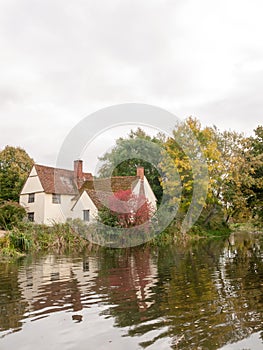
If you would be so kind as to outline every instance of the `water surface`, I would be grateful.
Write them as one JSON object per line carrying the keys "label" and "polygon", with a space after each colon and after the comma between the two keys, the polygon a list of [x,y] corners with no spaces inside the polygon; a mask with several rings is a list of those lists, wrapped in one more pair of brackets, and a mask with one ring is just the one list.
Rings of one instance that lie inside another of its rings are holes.
{"label": "water surface", "polygon": [[0,350],[16,349],[20,350],[97,349],[158,349],[210,350],[217,349],[226,350],[249,349],[254,350],[263,349],[263,237],[253,234],[235,233],[228,239],[200,241],[183,246],[174,246],[162,248],[152,248],[141,246],[133,249],[121,250],[100,248],[88,251],[78,256],[62,256],[49,254],[23,258],[15,263],[0,263]]}

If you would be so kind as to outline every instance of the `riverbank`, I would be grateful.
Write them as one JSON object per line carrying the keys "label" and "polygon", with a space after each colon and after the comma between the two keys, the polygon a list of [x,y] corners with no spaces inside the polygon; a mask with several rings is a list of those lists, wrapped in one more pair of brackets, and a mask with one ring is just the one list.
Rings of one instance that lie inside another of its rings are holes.
{"label": "riverbank", "polygon": [[39,225],[28,223],[20,223],[18,226],[8,231],[1,231],[0,242],[0,258],[17,258],[32,252],[45,251],[50,251],[60,253],[64,253],[68,251],[80,251],[87,245],[87,241],[72,229],[72,228],[68,223],[64,224],[54,224],[53,226]]}
{"label": "riverbank", "polygon": [[[39,225],[28,222],[22,222],[9,231],[0,230],[0,259],[7,259],[18,258],[30,254],[38,252],[49,252],[61,254],[73,252],[82,252],[87,246],[94,245],[87,238],[88,235],[87,226],[80,222],[71,222],[63,224],[54,224],[53,226]],[[184,243],[201,239],[226,237],[230,235],[233,231],[257,233],[263,233],[262,229],[250,223],[242,224],[232,224],[230,227],[226,226],[215,229],[204,228],[199,225],[195,225],[188,233],[184,235],[180,232],[180,228],[176,226],[173,222],[166,230],[145,244],[152,246],[167,246]]]}
{"label": "riverbank", "polygon": [[0,238],[2,238],[6,235],[7,231],[3,230],[0,230]]}
{"label": "riverbank", "polygon": [[[54,224],[53,226],[39,225],[31,223],[27,223],[21,222],[18,226],[8,231],[0,231],[0,259],[17,258],[32,253],[42,251],[46,251],[58,253],[75,252],[79,252],[92,243],[86,239],[87,235],[87,227],[83,228],[83,224],[74,229],[76,226],[71,223],[59,224]],[[220,237],[229,235],[231,231],[227,228],[224,230],[204,230],[195,226],[190,232],[185,235],[181,234],[179,229],[175,226],[171,226],[148,243],[146,243],[155,246],[160,246],[174,244],[183,241],[195,240],[210,237]]]}

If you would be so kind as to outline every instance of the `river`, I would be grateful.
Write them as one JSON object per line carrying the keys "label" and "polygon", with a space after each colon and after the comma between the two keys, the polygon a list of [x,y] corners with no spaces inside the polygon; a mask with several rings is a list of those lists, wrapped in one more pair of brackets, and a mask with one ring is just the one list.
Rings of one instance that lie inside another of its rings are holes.
{"label": "river", "polygon": [[258,350],[263,348],[263,236],[245,233],[234,233],[227,239],[200,240],[184,245],[165,247],[150,247],[142,246],[130,249],[93,248],[77,255],[40,254],[26,257],[12,263],[0,262],[0,350],[36,350],[110,349],[119,350],[139,349],[230,350],[245,349]]}

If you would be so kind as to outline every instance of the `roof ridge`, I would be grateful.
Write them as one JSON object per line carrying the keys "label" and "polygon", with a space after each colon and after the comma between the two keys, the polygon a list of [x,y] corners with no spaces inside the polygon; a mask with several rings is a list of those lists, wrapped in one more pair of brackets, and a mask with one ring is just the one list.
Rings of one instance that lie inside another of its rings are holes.
{"label": "roof ridge", "polygon": [[64,168],[60,168],[48,166],[40,164],[35,163],[34,165],[33,163],[33,166],[37,166],[39,167],[52,169],[56,170],[54,169],[58,170],[69,171],[73,172],[73,170],[68,169]]}
{"label": "roof ridge", "polygon": [[[55,170],[59,170],[66,171],[74,172],[75,171],[71,169],[61,168],[53,167],[40,164],[35,163],[35,164],[32,165],[35,166],[45,168],[47,168]],[[84,175],[89,175],[91,174],[92,176],[92,173],[90,172],[83,172]]]}
{"label": "roof ridge", "polygon": [[125,175],[123,176],[116,176],[101,178],[96,178],[92,180],[87,180],[89,181],[104,180],[111,179],[109,180],[113,179],[126,178],[139,178],[139,176],[135,175],[131,175],[127,176]]}

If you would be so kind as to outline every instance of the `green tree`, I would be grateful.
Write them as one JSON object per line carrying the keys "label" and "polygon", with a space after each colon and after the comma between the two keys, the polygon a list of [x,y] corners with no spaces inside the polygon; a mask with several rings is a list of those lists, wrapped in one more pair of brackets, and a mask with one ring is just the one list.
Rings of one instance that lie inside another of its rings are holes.
{"label": "green tree", "polygon": [[[157,169],[151,164],[158,164],[162,158],[161,149],[163,142],[164,135],[157,135],[157,137],[152,137],[148,135],[140,128],[135,131],[131,131],[127,138],[119,138],[116,142],[116,146],[109,152],[104,154],[100,159],[103,163],[99,172],[100,177],[108,177],[110,173],[110,169],[114,169],[111,176],[128,176],[135,175],[137,166],[141,166],[144,167],[145,176],[149,182],[159,203],[163,192],[160,183],[160,176]],[[142,156],[146,156],[149,161],[144,160]]]}
{"label": "green tree", "polygon": [[247,206],[247,200],[249,193],[249,189],[251,185],[250,171],[248,162],[247,161],[247,152],[249,148],[249,139],[242,134],[234,131],[225,131],[221,132],[217,130],[217,135],[216,133],[218,149],[220,153],[220,162],[218,168],[216,169],[217,177],[216,185],[219,196],[220,202],[223,206],[226,223],[231,218],[237,221],[247,220],[250,215]]}
{"label": "green tree", "polygon": [[221,167],[221,176],[219,184],[221,195],[221,200],[223,204],[226,215],[226,222],[231,218],[235,221],[247,221],[255,217],[262,219],[262,204],[263,172],[262,127],[258,127],[255,131],[255,137],[246,137],[242,134],[232,131],[225,131],[218,134],[218,143],[222,158]]}
{"label": "green tree", "polygon": [[255,131],[255,136],[250,139],[251,143],[251,147],[249,151],[247,159],[250,166],[251,182],[252,184],[250,189],[251,191],[250,195],[248,199],[248,205],[252,212],[253,217],[256,217],[262,224],[263,218],[263,127],[259,125]]}
{"label": "green tree", "polygon": [[[173,160],[173,164],[162,163],[163,170],[169,173],[170,167],[176,167],[181,178],[162,184],[167,193],[174,193],[175,188],[182,185],[182,194],[180,200],[179,214],[177,220],[182,218],[188,210],[192,200],[193,190],[193,186],[202,186],[202,181],[196,182],[193,177],[191,159],[198,159],[199,155],[192,138],[191,132],[199,143],[207,166],[209,177],[207,197],[206,197],[203,210],[199,220],[201,224],[212,228],[219,227],[223,222],[234,221],[249,221],[251,217],[262,218],[262,202],[263,174],[262,160],[263,154],[262,145],[263,129],[259,126],[255,131],[255,137],[248,138],[241,133],[233,131],[224,131],[222,132],[215,127],[206,127],[202,128],[200,123],[197,119],[190,117],[183,123],[177,125],[173,132],[173,138],[169,138],[165,143],[165,149]],[[187,148],[190,158],[183,150]],[[178,198],[171,198],[171,200],[178,201]]]}
{"label": "green tree", "polygon": [[[178,123],[173,130],[173,137],[166,138],[162,135],[152,138],[142,130],[132,131],[127,139],[120,138],[111,152],[105,154],[101,159],[104,163],[100,175],[105,176],[111,167],[114,167],[113,175],[130,175],[134,173],[136,166],[143,166],[147,177],[158,199],[162,198],[164,190],[171,205],[179,208],[175,222],[180,224],[190,210],[192,217],[195,209],[192,205],[194,190],[200,189],[199,205],[203,204],[203,210],[197,223],[213,229],[220,228],[231,220],[236,222],[247,221],[251,219],[263,222],[263,126],[258,126],[253,137],[247,137],[243,134],[233,131],[221,131],[214,127],[202,127],[197,119],[190,117],[183,123]],[[138,159],[142,149],[149,157],[157,161],[162,178],[154,167],[143,159]],[[198,177],[198,173],[204,174],[203,158],[208,172],[208,182],[202,176]],[[203,199],[202,189],[207,188],[207,197]],[[158,144],[158,152],[150,146],[150,144]],[[175,168],[179,176],[174,176]],[[144,142],[149,140],[149,145]],[[178,188],[182,189],[181,194]]]}
{"label": "green tree", "polygon": [[29,156],[26,151],[19,147],[6,146],[0,153],[0,200],[7,200],[18,201],[20,192],[34,162]]}
{"label": "green tree", "polygon": [[[205,191],[200,191],[199,204],[203,204],[202,221],[207,225],[220,209],[219,200],[219,196],[217,188],[217,172],[220,162],[220,152],[218,151],[216,139],[216,128],[202,128],[200,122],[195,118],[190,117],[183,123],[178,123],[173,131],[173,137],[168,139],[165,143],[165,148],[172,160],[172,165],[170,160],[162,162],[161,166],[165,173],[170,173],[173,167],[177,169],[179,177],[173,181],[163,182],[162,184],[167,193],[173,194],[179,186],[182,186],[181,198],[170,197],[172,201],[179,206],[177,221],[181,221],[185,216],[188,211],[192,201],[194,188],[204,189],[207,188],[207,197],[202,196]],[[199,174],[206,174],[208,171],[208,177],[206,178],[195,176]],[[205,159],[205,166],[203,161]]]}
{"label": "green tree", "polygon": [[7,230],[11,229],[19,223],[26,215],[26,210],[16,202],[8,201],[5,202],[1,204],[0,205],[0,229],[4,229]]}

